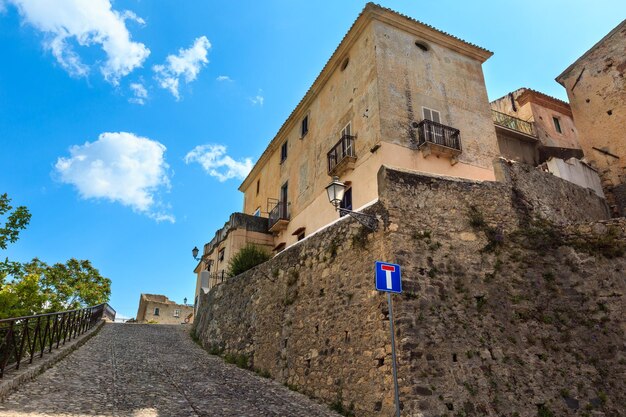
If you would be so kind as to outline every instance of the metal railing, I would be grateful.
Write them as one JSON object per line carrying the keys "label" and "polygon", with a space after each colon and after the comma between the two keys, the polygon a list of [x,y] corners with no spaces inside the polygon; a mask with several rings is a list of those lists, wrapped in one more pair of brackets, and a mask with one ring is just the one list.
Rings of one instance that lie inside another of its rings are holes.
{"label": "metal railing", "polygon": [[268,228],[270,229],[280,220],[289,220],[290,216],[289,215],[289,204],[285,201],[278,201],[277,203],[269,212]]}
{"label": "metal railing", "polygon": [[335,144],[327,154],[328,166],[328,171],[329,173],[343,160],[348,157],[356,157],[354,146],[355,136],[343,135],[339,141]]}
{"label": "metal railing", "polygon": [[511,129],[532,136],[536,136],[534,129],[533,123],[529,122],[523,120],[495,110],[492,110],[492,116],[493,122],[497,125]]}
{"label": "metal railing", "polygon": [[212,288],[219,284],[224,282],[228,277],[228,274],[223,270],[219,272],[210,273],[209,276],[209,288]]}
{"label": "metal railing", "polygon": [[442,124],[425,119],[420,122],[417,127],[419,135],[419,145],[430,143],[461,151],[460,131],[459,130]]}
{"label": "metal railing", "polygon": [[4,376],[5,372],[12,369],[18,370],[24,359],[31,363],[36,356],[43,357],[45,351],[51,353],[53,348],[57,348],[91,329],[103,318],[115,318],[115,311],[106,303],[99,305],[80,309],[0,320],[0,379]]}

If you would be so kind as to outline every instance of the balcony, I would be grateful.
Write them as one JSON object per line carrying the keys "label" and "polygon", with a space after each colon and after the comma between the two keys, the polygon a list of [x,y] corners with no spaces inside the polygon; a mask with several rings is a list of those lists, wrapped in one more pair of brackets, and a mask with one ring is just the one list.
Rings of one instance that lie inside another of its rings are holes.
{"label": "balcony", "polygon": [[535,132],[533,123],[529,122],[523,120],[495,110],[492,110],[492,118],[494,123],[497,127],[501,127],[513,132],[514,133],[521,134],[529,137],[533,139],[537,136]]}
{"label": "balcony", "polygon": [[456,157],[462,153],[460,134],[459,130],[442,124],[425,119],[418,124],[417,128],[419,136],[419,143],[418,148],[422,150],[425,157],[431,154],[451,157],[453,164],[456,163]]}
{"label": "balcony", "polygon": [[275,206],[269,211],[269,232],[275,233],[286,229],[290,219],[289,207],[289,203],[285,201],[277,201]]}
{"label": "balcony", "polygon": [[327,154],[328,166],[328,174],[331,176],[340,176],[347,171],[354,169],[355,161],[357,159],[354,146],[356,136],[344,135]]}

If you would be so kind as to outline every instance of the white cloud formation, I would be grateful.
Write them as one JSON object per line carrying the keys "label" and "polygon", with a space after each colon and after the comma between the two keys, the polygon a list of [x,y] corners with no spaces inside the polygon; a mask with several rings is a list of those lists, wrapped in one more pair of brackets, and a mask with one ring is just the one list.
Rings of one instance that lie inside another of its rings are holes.
{"label": "white cloud formation", "polygon": [[260,89],[255,97],[249,99],[253,105],[256,105],[263,106],[264,102],[264,96],[262,95],[263,91]]}
{"label": "white cloud formation", "polygon": [[217,77],[216,80],[220,82],[231,82],[233,81],[229,76],[223,75],[221,75]]}
{"label": "white cloud formation", "polygon": [[253,165],[251,158],[244,158],[243,160],[237,161],[226,154],[227,146],[214,144],[198,145],[186,155],[184,159],[187,164],[194,162],[199,163],[208,174],[215,177],[221,182],[225,181],[232,178],[244,179],[252,169]]}
{"label": "white cloud formation", "polygon": [[148,97],[148,93],[146,89],[143,84],[139,83],[131,83],[130,88],[133,94],[133,96],[128,101],[135,104],[144,105],[145,101]]}
{"label": "white cloud formation", "polygon": [[52,1],[32,0],[6,0],[18,8],[20,14],[25,22],[33,26],[46,35],[45,45],[52,53],[62,67],[74,76],[86,76],[89,72],[89,66],[83,63],[73,47],[71,40],[82,46],[100,45],[107,57],[100,69],[105,79],[115,85],[119,84],[119,79],[141,66],[151,51],[142,43],[132,41],[130,33],[126,25],[126,20],[132,20],[140,24],[145,24],[143,20],[130,11],[119,12],[113,9],[110,0],[56,0]]}
{"label": "white cloud formation", "polygon": [[180,49],[178,55],[168,55],[165,64],[152,66],[155,73],[155,78],[161,87],[170,91],[178,101],[180,99],[179,86],[180,77],[184,77],[185,82],[188,83],[196,79],[198,74],[203,66],[209,62],[207,58],[208,50],[212,47],[205,35],[195,39],[194,43],[189,49]]}
{"label": "white cloud formation", "polygon": [[77,189],[81,198],[88,199],[105,199],[131,207],[135,211],[145,214],[157,221],[168,221],[173,223],[175,219],[158,200],[158,195],[161,190],[170,188],[169,167],[164,158],[165,146],[156,141],[127,132],[106,132],[99,135],[96,141],[73,146],[69,150],[71,156],[58,158],[55,168],[61,182],[74,185]]}

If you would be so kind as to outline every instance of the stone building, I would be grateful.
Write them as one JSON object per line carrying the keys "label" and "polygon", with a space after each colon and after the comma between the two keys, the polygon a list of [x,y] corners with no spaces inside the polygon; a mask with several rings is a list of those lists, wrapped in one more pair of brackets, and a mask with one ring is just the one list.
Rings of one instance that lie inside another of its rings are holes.
{"label": "stone building", "polygon": [[303,98],[279,130],[239,188],[244,194],[244,213],[261,213],[269,217],[269,231],[274,234],[274,250],[279,251],[336,220],[339,216],[328,200],[325,188],[334,175],[349,186],[343,204],[345,208],[358,210],[375,202],[377,195],[376,175],[381,165],[386,164],[411,170],[479,180],[495,180],[492,161],[499,153],[481,66],[493,53],[386,8],[368,3],[343,39]]}
{"label": "stone building", "polygon": [[145,294],[141,294],[136,321],[140,323],[173,324],[193,323],[194,310],[193,306],[185,304],[179,304],[169,300],[165,295]]}
{"label": "stone building", "polygon": [[236,213],[235,225],[232,218],[204,248],[204,254],[194,271],[197,275],[196,296],[223,280],[230,256],[248,242],[274,249],[276,253],[314,233],[339,218],[339,214],[329,202],[325,188],[335,175],[348,186],[341,207],[357,211],[376,202],[377,194],[376,174],[383,164],[411,170],[477,180],[496,180],[492,163],[498,151],[481,64],[491,56],[491,52],[388,9],[368,3],[340,43],[306,94],[281,127],[239,188],[244,194],[243,213]]}
{"label": "stone building", "polygon": [[624,128],[626,124],[626,19],[572,64],[561,74],[556,79],[567,91],[575,123],[580,135],[579,139],[587,159],[599,172],[607,198],[615,214],[622,216],[626,215],[626,134]]}
{"label": "stone building", "polygon": [[563,159],[568,159],[572,157],[581,158],[583,154],[579,142],[570,107],[568,103],[534,90],[526,88],[521,88],[491,102],[492,114],[497,135],[500,154],[509,159],[534,165],[544,162],[551,157],[557,157]]}
{"label": "stone building", "polygon": [[232,257],[243,247],[248,244],[253,244],[265,249],[269,253],[273,248],[273,235],[268,232],[268,218],[260,216],[260,212],[252,215],[241,213],[233,213],[223,227],[216,232],[212,240],[204,245],[203,252],[198,264],[194,270],[197,276],[194,304],[196,304],[201,290],[207,291],[217,284],[222,282],[229,275],[229,263]]}

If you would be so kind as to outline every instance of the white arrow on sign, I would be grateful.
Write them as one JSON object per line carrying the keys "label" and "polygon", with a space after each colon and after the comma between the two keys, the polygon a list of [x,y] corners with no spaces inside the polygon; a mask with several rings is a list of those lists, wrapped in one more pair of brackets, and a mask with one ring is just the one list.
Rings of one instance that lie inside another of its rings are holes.
{"label": "white arrow on sign", "polygon": [[381,270],[385,271],[386,277],[386,288],[388,289],[392,289],[392,272],[395,272],[396,269],[395,266],[389,265],[381,265]]}

